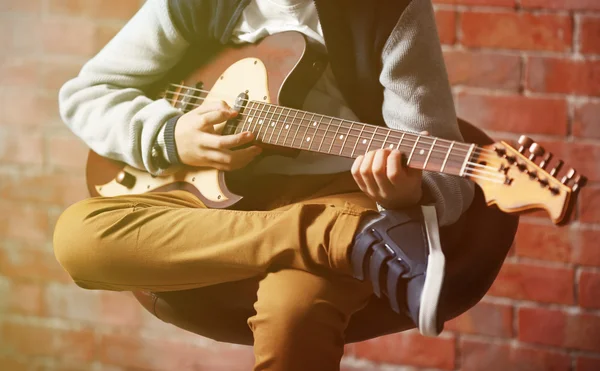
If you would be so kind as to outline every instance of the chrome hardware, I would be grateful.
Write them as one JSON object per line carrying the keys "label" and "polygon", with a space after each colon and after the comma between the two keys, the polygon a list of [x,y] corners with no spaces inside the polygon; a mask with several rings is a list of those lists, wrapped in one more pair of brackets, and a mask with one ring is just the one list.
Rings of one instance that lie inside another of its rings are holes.
{"label": "chrome hardware", "polygon": [[575,175],[576,174],[576,170],[572,168],[571,168],[566,175],[562,178],[561,183],[565,184],[571,180]]}
{"label": "chrome hardware", "polygon": [[117,175],[115,180],[117,183],[122,185],[129,189],[131,189],[135,186],[136,180],[135,176],[125,171],[120,171]]}
{"label": "chrome hardware", "polygon": [[574,184],[572,188],[572,191],[576,193],[587,183],[587,178],[583,176],[579,175],[578,174],[575,178]]}
{"label": "chrome hardware", "polygon": [[529,148],[530,153],[529,160],[534,161],[536,157],[541,156],[545,153],[545,150],[539,144],[535,143],[533,143]]}
{"label": "chrome hardware", "polygon": [[541,167],[539,168],[545,169],[545,168],[548,164],[552,158],[553,156],[553,154],[549,152],[544,156],[544,157],[539,166]]}
{"label": "chrome hardware", "polygon": [[556,166],[551,170],[550,175],[554,177],[560,170],[564,164],[565,163],[561,160],[558,160]]}
{"label": "chrome hardware", "polygon": [[522,153],[534,143],[532,139],[524,135],[521,135],[518,141],[518,142],[521,146],[518,150],[519,153]]}

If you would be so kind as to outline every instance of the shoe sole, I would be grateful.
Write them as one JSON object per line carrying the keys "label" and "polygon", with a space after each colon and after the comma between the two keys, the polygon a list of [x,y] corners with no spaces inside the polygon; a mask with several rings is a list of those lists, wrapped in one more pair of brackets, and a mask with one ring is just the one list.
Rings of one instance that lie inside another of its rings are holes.
{"label": "shoe sole", "polygon": [[443,253],[439,236],[439,229],[435,207],[431,206],[422,206],[429,247],[429,254],[426,275],[422,293],[419,314],[419,329],[420,333],[426,336],[438,336],[441,331],[438,331],[437,318],[439,299],[444,279],[445,265],[445,257]]}

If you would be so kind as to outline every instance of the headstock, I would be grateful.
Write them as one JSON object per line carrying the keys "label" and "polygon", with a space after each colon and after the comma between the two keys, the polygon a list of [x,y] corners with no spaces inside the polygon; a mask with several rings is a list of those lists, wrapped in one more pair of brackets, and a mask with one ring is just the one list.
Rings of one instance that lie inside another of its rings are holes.
{"label": "headstock", "polygon": [[537,209],[543,209],[547,211],[552,221],[556,224],[564,224],[568,221],[579,191],[585,184],[586,178],[578,173],[572,168],[560,176],[561,170],[564,164],[562,160],[555,160],[550,171],[546,170],[553,161],[553,154],[545,151],[541,146],[526,136],[521,136],[518,141],[519,145],[517,150],[504,141],[483,147],[474,153],[471,163],[472,170],[470,178],[478,184],[482,189],[488,205],[496,204],[501,210],[509,213],[520,212]]}

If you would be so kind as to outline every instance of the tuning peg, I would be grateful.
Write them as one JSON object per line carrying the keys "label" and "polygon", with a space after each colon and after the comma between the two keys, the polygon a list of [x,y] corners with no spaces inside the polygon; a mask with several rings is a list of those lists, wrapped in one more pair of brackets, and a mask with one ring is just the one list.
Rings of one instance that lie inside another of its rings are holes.
{"label": "tuning peg", "polygon": [[539,168],[545,169],[545,168],[548,164],[552,158],[553,156],[553,154],[549,152],[544,156],[544,157],[539,166],[541,167]]}
{"label": "tuning peg", "polygon": [[571,168],[566,175],[562,178],[561,183],[565,184],[569,181],[575,176],[576,172],[576,170],[572,168]]}
{"label": "tuning peg", "polygon": [[560,170],[562,167],[564,163],[562,160],[558,160],[556,166],[551,170],[550,175],[554,177]]}
{"label": "tuning peg", "polygon": [[521,146],[518,150],[518,152],[522,153],[524,152],[526,148],[528,148],[534,143],[532,139],[524,135],[521,135],[518,141],[518,142]]}
{"label": "tuning peg", "polygon": [[574,184],[572,188],[573,192],[577,193],[582,187],[586,185],[587,181],[587,179],[585,176],[577,175],[575,178]]}
{"label": "tuning peg", "polygon": [[545,152],[544,148],[542,147],[538,144],[534,142],[529,148],[530,153],[529,160],[534,161],[537,156],[542,156]]}

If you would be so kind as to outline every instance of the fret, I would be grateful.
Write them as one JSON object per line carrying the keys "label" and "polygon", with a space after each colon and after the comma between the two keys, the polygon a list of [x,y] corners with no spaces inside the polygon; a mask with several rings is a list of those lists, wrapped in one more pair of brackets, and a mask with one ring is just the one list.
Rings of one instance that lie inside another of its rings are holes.
{"label": "fret", "polygon": [[455,143],[455,141],[453,141],[450,146],[444,160],[442,165],[440,169],[440,172],[443,172],[449,157],[453,147]]}
{"label": "fret", "polygon": [[[297,126],[297,128],[292,139],[292,142],[290,146],[296,148],[294,147],[298,132],[299,132],[301,126],[297,124],[296,123],[297,114],[301,111],[299,111],[295,110],[295,114],[293,119],[292,120],[292,125],[298,125]],[[304,115],[306,114],[305,112]]]}
{"label": "fret", "polygon": [[[382,144],[381,150],[382,149],[385,147],[386,147],[387,141],[391,132],[391,130],[389,129],[387,129],[387,133]],[[392,148],[393,148],[393,144],[389,147]]]}
{"label": "fret", "polygon": [[[356,141],[351,154],[351,157],[354,158],[354,155],[357,145],[361,139],[363,131],[364,131],[365,126],[366,125],[362,124],[361,129],[358,136],[357,141]],[[365,152],[366,154],[366,151]]]}
{"label": "fret", "polygon": [[459,173],[460,176],[464,176],[465,170],[465,169],[473,151],[475,147],[475,144],[472,144],[466,156],[463,164]]}
{"label": "fret", "polygon": [[[302,142],[303,144],[305,140],[308,144],[308,146],[307,150],[310,150],[311,145],[313,140],[314,140],[314,134],[312,138],[311,137],[307,137],[311,124],[316,127],[317,124],[315,120],[314,122],[315,114],[312,114],[312,116],[309,123],[308,124]],[[315,133],[316,135],[316,130]]]}
{"label": "fret", "polygon": [[[278,120],[281,124],[281,126],[277,137],[276,144],[279,144],[281,134],[284,128],[287,130],[289,127],[289,126],[286,122],[287,115],[285,115],[283,120],[282,122],[281,118],[283,115],[285,109],[284,107],[280,107],[282,108],[278,118]],[[282,142],[282,145],[285,145],[285,139],[283,144]]]}
{"label": "fret", "polygon": [[270,143],[271,143],[271,139],[276,128],[278,124],[276,120],[274,119],[276,112],[277,106],[273,105],[274,109],[272,113],[271,114],[268,125],[266,127],[265,135],[267,131],[270,131],[270,135],[268,141],[265,142]]}
{"label": "fret", "polygon": [[[245,131],[251,131],[250,128],[252,117],[251,113],[254,109],[255,101],[251,101],[247,104],[249,104],[244,111],[246,117],[242,126],[242,132]],[[248,124],[248,128],[246,130],[245,125]],[[249,111],[250,113],[246,112]]]}
{"label": "fret", "polygon": [[[288,114],[286,114],[284,121],[286,123],[287,129],[286,135],[284,139],[283,146],[287,146],[287,140],[290,132],[293,127],[293,123],[291,124],[287,124],[287,119],[291,117],[290,113],[293,111],[291,109],[288,109]],[[292,119],[292,123],[296,117],[298,113],[298,111],[296,110],[294,110],[295,113],[293,118]]]}
{"label": "fret", "polygon": [[261,118],[260,119],[260,114],[262,111],[261,103],[256,101],[255,102],[255,110],[254,114],[251,118],[251,131],[255,134],[255,138],[258,139],[258,137],[256,134],[256,129],[259,122]]}
{"label": "fret", "polygon": [[[273,135],[277,126],[278,124],[279,126],[279,121],[281,116],[281,112],[283,112],[283,107],[281,111],[279,114],[278,118],[274,120],[275,126],[274,125],[272,132],[271,130],[271,134],[269,138],[269,143],[273,143],[272,140]],[[276,113],[277,109],[277,107],[274,112],[274,114]]]}
{"label": "fret", "polygon": [[[331,153],[332,148],[334,144],[337,139],[339,131],[341,127],[343,120],[342,121],[341,119],[340,124],[337,125],[337,128],[334,136],[329,148],[328,153]],[[343,148],[345,141],[345,139],[343,145],[342,143],[342,148]]]}
{"label": "fret", "polygon": [[[257,139],[262,142],[264,142],[260,137],[262,134],[262,129],[265,128],[265,134],[268,127],[268,122],[267,117],[271,107],[270,106],[263,103],[263,106],[267,108],[266,112],[264,112],[264,116],[260,117],[259,124]],[[263,110],[261,110],[261,115],[263,112]]]}
{"label": "fret", "polygon": [[371,138],[367,147],[366,153],[367,151],[368,153],[370,149],[374,138],[377,132],[377,128],[379,127],[375,127],[373,134]]}
{"label": "fret", "polygon": [[398,143],[396,149],[399,150],[400,150],[400,146],[402,145],[402,142],[406,134],[407,133],[403,132],[399,142]]}
{"label": "fret", "polygon": [[420,136],[417,136],[417,140],[416,138],[415,143],[413,146],[409,157],[407,161],[407,165],[410,165],[411,160],[415,150],[420,138]]}
{"label": "fret", "polygon": [[[309,113],[305,111],[303,112],[302,113],[302,118],[301,118],[299,123],[298,124],[298,132],[295,133],[297,133],[299,132],[301,128],[305,125],[304,123],[306,116],[307,113]],[[310,128],[310,125],[306,125],[306,130],[304,130],[304,134],[300,139],[300,143],[298,146],[298,148],[302,149],[302,144],[304,143],[304,139],[306,139],[306,135],[308,132],[308,128]],[[296,143],[296,138],[294,135],[294,141],[292,144],[292,145]]]}
{"label": "fret", "polygon": [[[332,121],[333,121],[333,117],[331,117],[329,122],[327,123],[327,127],[324,132],[322,140],[319,146],[317,151],[320,152],[321,152],[321,148],[328,133],[329,133],[329,129]],[[325,116],[321,116],[321,118],[319,124],[320,125],[322,121]],[[335,137],[332,139],[335,140]]]}
{"label": "fret", "polygon": [[426,158],[423,166],[423,170],[425,170],[428,162],[433,151],[435,145],[437,141],[437,138],[435,138],[432,144],[428,154]]}
{"label": "fret", "polygon": [[[343,141],[341,145],[340,152],[339,151],[340,155],[344,149],[345,149],[348,138],[352,136],[351,131],[352,133],[354,122],[350,121],[347,121],[350,123],[350,127],[346,129],[348,129],[348,130],[345,135],[341,134],[340,136],[340,140],[343,135]],[[347,128],[343,126],[344,120],[340,120],[340,127],[342,127]]]}

